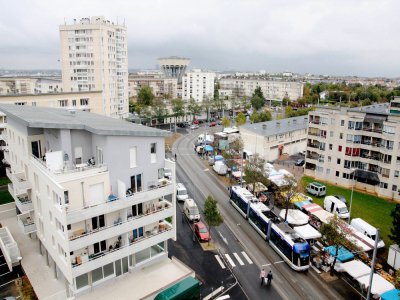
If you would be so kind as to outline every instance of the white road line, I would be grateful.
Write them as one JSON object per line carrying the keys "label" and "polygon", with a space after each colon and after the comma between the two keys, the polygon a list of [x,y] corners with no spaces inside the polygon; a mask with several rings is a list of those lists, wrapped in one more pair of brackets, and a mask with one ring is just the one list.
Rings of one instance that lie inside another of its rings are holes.
{"label": "white road line", "polygon": [[4,276],[12,272],[6,272],[8,273],[4,273],[0,275],[0,277]]}
{"label": "white road line", "polygon": [[209,171],[209,169],[205,169],[202,171]]}
{"label": "white road line", "polygon": [[231,258],[228,254],[225,254],[225,256],[228,261],[231,265],[233,267],[235,267],[236,266],[232,259]]}
{"label": "white road line", "polygon": [[0,264],[0,266],[6,265],[8,263],[2,263],[4,264]]}
{"label": "white road line", "polygon": [[249,257],[246,252],[243,251],[241,252],[242,254],[249,264],[253,264],[253,262]]}
{"label": "white road line", "polygon": [[220,255],[215,255],[216,260],[217,260],[223,270],[224,269],[226,268],[221,259],[219,256]]}
{"label": "white road line", "polygon": [[239,263],[240,265],[244,265],[243,261],[241,259],[238,255],[237,253],[233,253],[233,254]]}
{"label": "white road line", "polygon": [[285,262],[283,260],[281,261],[274,262],[274,264],[283,263]]}

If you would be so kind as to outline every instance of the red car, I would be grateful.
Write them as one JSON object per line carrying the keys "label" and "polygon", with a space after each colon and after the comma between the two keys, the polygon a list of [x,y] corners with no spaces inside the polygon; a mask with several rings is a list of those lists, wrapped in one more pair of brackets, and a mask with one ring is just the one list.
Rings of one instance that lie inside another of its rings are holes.
{"label": "red car", "polygon": [[203,242],[203,241],[206,242],[210,240],[210,235],[208,230],[204,223],[200,221],[200,222],[195,223],[194,228],[196,236],[200,239],[199,240]]}
{"label": "red car", "polygon": [[197,124],[198,126],[199,122],[199,119],[198,121],[197,119],[193,121],[193,124]]}
{"label": "red car", "polygon": [[218,124],[214,121],[210,123],[210,127],[213,127],[217,125]]}

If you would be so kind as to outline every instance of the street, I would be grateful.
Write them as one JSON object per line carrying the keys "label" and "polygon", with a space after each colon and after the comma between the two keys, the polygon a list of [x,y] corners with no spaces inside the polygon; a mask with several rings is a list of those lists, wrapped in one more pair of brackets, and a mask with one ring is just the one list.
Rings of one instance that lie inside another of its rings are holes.
{"label": "street", "polygon": [[[244,291],[248,299],[259,299],[267,297],[273,299],[344,299],[343,295],[321,280],[313,270],[303,273],[298,273],[289,268],[275,252],[253,229],[248,223],[229,203],[228,191],[222,184],[214,173],[209,171],[193,150],[194,139],[199,134],[204,132],[204,127],[183,136],[174,145],[173,153],[177,153],[177,182],[183,182],[202,211],[205,199],[208,195],[212,195],[219,203],[219,209],[224,218],[224,223],[217,228],[213,229],[211,233],[214,241],[219,249],[221,260],[216,259],[208,271],[213,273],[220,268],[231,269]],[[260,270],[263,265],[266,271],[272,270],[274,277],[271,287],[261,287],[259,277]],[[181,229],[178,223],[178,239]],[[217,131],[221,127],[211,129]]]}

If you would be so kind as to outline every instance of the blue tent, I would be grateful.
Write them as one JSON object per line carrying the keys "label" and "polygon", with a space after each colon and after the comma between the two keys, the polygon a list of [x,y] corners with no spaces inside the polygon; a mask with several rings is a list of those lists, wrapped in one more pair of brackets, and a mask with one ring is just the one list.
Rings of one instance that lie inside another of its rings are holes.
{"label": "blue tent", "polygon": [[[345,262],[350,260],[354,258],[354,256],[350,251],[345,248],[341,246],[339,246],[339,249],[337,259],[341,262]],[[331,245],[333,246],[325,247],[324,250],[328,252],[333,256],[335,256],[336,252],[336,247],[335,245]]]}
{"label": "blue tent", "polygon": [[209,145],[206,145],[204,148],[206,152],[210,152],[213,151],[213,147]]}
{"label": "blue tent", "polygon": [[400,290],[394,289],[389,291],[388,291],[382,294],[381,297],[382,300],[396,300],[400,299]]}
{"label": "blue tent", "polygon": [[224,159],[222,155],[216,155],[214,158],[215,161],[223,161]]}
{"label": "blue tent", "polygon": [[294,205],[298,208],[300,209],[305,205],[313,203],[308,200],[304,200],[306,201],[295,202]]}

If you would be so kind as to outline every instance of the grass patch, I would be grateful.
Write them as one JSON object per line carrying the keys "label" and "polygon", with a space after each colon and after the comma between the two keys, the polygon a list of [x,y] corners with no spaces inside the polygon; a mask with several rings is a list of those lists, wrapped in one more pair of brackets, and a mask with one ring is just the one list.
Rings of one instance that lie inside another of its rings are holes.
{"label": "grass patch", "polygon": [[[380,228],[380,234],[387,247],[393,243],[389,238],[390,230],[392,226],[392,219],[389,214],[394,210],[396,203],[388,201],[373,195],[364,193],[354,190],[352,207],[351,218],[361,218],[375,227]],[[327,195],[332,195],[339,194],[345,197],[349,207],[350,203],[351,190],[337,186],[329,184],[323,182],[327,189]],[[305,188],[307,184],[316,180],[307,176],[303,176],[301,180],[302,186]],[[323,206],[324,197],[318,198],[309,194],[313,198],[315,203]]]}
{"label": "grass patch", "polygon": [[11,183],[11,182],[8,177],[4,177],[0,178],[0,186],[7,185],[7,184]]}
{"label": "grass patch", "polygon": [[0,205],[8,203],[15,201],[14,200],[8,191],[9,190],[0,190]]}

